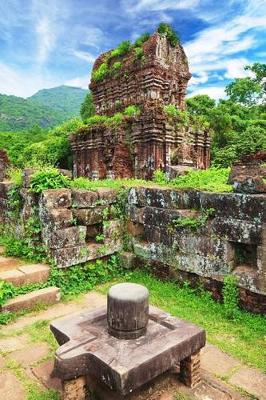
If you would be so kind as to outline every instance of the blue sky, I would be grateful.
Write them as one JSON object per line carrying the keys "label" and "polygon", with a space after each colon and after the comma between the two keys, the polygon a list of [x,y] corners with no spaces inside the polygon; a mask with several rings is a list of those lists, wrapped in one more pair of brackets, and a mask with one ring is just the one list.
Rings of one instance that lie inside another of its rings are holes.
{"label": "blue sky", "polygon": [[179,33],[189,59],[190,69],[193,75],[189,87],[189,95],[206,93],[215,98],[224,97],[224,86],[234,78],[246,76],[243,66],[256,61],[265,62],[266,56],[265,34],[266,28],[266,0],[93,0],[0,0],[0,93],[11,94],[26,97],[43,88],[48,88],[64,84],[86,88],[90,79],[90,74],[93,63],[98,54],[116,46],[123,40],[128,39],[133,40],[143,32],[153,32],[161,20],[171,23]]}

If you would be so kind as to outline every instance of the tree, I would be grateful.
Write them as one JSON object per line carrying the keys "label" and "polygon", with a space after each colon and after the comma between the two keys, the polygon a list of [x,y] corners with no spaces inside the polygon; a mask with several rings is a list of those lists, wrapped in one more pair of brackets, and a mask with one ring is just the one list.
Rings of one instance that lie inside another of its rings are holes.
{"label": "tree", "polygon": [[212,110],[215,106],[215,100],[214,100],[207,95],[197,95],[195,96],[190,98],[186,100],[188,110],[190,113],[198,115],[202,115],[206,116],[210,114],[210,110]]}
{"label": "tree", "polygon": [[238,78],[234,80],[234,81],[227,85],[225,90],[231,101],[240,103],[246,106],[251,106],[257,103],[259,98],[261,98],[262,94],[262,88],[260,84],[250,77],[244,78]]}
{"label": "tree", "polygon": [[225,90],[230,99],[235,102],[242,104],[246,106],[251,106],[255,104],[259,104],[261,100],[265,96],[266,92],[266,64],[259,63],[255,63],[244,68],[250,71],[254,74],[254,77],[238,78],[236,79],[228,85],[227,85]]}
{"label": "tree", "polygon": [[95,108],[93,102],[92,95],[89,91],[86,96],[84,101],[81,106],[80,112],[82,120],[84,121],[95,114]]}

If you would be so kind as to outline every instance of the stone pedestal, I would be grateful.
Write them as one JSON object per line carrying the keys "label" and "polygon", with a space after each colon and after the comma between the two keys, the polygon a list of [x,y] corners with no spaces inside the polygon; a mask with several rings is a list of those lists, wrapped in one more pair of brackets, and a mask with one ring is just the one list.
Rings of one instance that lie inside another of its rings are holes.
{"label": "stone pedestal", "polygon": [[79,378],[71,380],[67,380],[62,382],[63,392],[62,400],[86,400],[86,391],[85,387],[86,383],[86,378],[83,376],[79,377]]}
{"label": "stone pedestal", "polygon": [[191,356],[187,357],[180,362],[180,370],[181,378],[184,384],[189,387],[192,388],[196,387],[200,382],[201,381],[200,372],[200,351],[193,353]]}

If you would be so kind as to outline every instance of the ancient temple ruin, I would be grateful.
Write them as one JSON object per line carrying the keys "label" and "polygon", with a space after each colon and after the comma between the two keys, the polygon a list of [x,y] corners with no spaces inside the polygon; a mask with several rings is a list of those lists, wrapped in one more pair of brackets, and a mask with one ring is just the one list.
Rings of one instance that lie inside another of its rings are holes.
{"label": "ancient temple ruin", "polygon": [[[96,123],[87,125],[72,135],[71,141],[74,163],[74,176],[86,176],[95,179],[109,177],[115,178],[124,177],[151,178],[155,170],[160,169],[167,172],[171,172],[187,166],[204,169],[209,166],[209,152],[210,140],[208,131],[204,128],[195,127],[188,124],[178,124],[166,111],[166,106],[175,105],[180,111],[185,110],[185,98],[188,82],[191,76],[186,55],[182,46],[178,41],[174,46],[166,35],[157,32],[152,35],[138,48],[131,46],[125,54],[116,55],[116,51],[110,51],[99,56],[94,64],[90,88],[97,115],[102,116],[111,116],[125,111],[128,106],[135,106],[138,112],[133,115],[124,115],[119,124]],[[104,73],[99,77],[99,71]]]}

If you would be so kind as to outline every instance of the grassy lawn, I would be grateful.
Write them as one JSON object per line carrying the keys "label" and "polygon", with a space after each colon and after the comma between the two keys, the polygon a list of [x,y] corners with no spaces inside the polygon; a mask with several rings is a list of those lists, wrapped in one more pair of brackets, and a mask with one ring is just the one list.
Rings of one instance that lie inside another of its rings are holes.
{"label": "grassy lawn", "polygon": [[[177,284],[169,282],[163,282],[151,276],[144,272],[137,270],[128,274],[123,280],[144,284],[150,290],[150,299],[152,304],[167,311],[176,316],[193,322],[205,328],[207,333],[207,340],[227,353],[232,355],[240,360],[244,363],[259,368],[266,373],[266,318],[262,316],[256,315],[243,311],[239,311],[236,320],[230,320],[226,317],[223,305],[216,302],[211,299],[208,293],[196,291],[188,287],[179,287]],[[113,283],[109,283],[99,287],[97,290],[103,293],[107,292],[108,288]]]}

